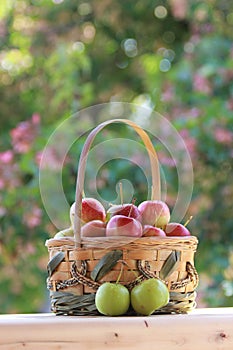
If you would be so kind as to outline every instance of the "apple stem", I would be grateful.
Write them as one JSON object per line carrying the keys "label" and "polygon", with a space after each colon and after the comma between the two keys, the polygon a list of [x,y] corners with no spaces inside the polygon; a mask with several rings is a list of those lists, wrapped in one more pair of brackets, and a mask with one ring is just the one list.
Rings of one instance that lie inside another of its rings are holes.
{"label": "apple stem", "polygon": [[122,206],[123,204],[123,191],[122,182],[119,183],[120,193],[120,200]]}
{"label": "apple stem", "polygon": [[129,218],[131,216],[132,208],[132,206],[131,205],[128,215]]}
{"label": "apple stem", "polygon": [[186,227],[192,219],[193,217],[194,216],[190,216],[188,220],[184,223],[185,228]]}
{"label": "apple stem", "polygon": [[128,216],[129,217],[130,217],[132,212],[133,206],[135,204],[136,200],[136,198],[133,198],[132,202],[130,203],[132,204],[130,208],[130,210]]}
{"label": "apple stem", "polygon": [[[123,272],[123,263],[121,265],[120,273],[119,273],[117,280],[116,280],[116,284],[118,284],[122,275],[122,272]],[[121,261],[122,262],[122,261]]]}
{"label": "apple stem", "polygon": [[136,201],[136,198],[135,197],[133,198],[131,203],[134,205]]}
{"label": "apple stem", "polygon": [[129,269],[135,276],[137,279],[139,277],[136,273],[132,268],[130,268],[129,264],[123,260],[121,260],[117,261],[122,263],[122,267],[124,265],[126,265]]}
{"label": "apple stem", "polygon": [[153,190],[153,184],[151,187],[151,200],[153,200],[154,199],[153,194],[154,193]]}

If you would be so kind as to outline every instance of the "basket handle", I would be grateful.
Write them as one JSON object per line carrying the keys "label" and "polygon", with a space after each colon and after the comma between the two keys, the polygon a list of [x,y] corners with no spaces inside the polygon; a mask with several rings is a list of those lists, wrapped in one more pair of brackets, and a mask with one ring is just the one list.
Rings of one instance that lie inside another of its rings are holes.
{"label": "basket handle", "polygon": [[81,247],[81,222],[82,200],[83,192],[84,188],[84,184],[86,165],[88,154],[95,136],[106,126],[113,123],[123,123],[128,125],[132,127],[137,133],[141,138],[145,146],[149,156],[151,169],[152,179],[152,199],[160,199],[161,195],[160,175],[158,158],[156,152],[152,143],[149,137],[145,131],[139,126],[133,122],[129,120],[125,119],[113,119],[104,122],[100,124],[90,132],[85,142],[80,156],[78,168],[77,179],[76,183],[75,204],[74,229],[75,247]]}

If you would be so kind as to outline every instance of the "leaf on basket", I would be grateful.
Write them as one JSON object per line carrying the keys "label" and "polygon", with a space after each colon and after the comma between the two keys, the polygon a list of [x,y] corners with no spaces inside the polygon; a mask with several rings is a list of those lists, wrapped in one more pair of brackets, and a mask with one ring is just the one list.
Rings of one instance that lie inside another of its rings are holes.
{"label": "leaf on basket", "polygon": [[164,264],[160,272],[160,278],[164,280],[166,278],[175,270],[177,262],[180,260],[180,255],[181,255],[180,251],[172,251],[172,252],[168,257],[164,263]]}
{"label": "leaf on basket", "polygon": [[53,256],[51,260],[48,262],[47,269],[49,276],[50,278],[51,276],[55,270],[65,257],[65,256],[64,252],[59,252],[54,256]]}
{"label": "leaf on basket", "polygon": [[101,258],[91,273],[91,276],[92,280],[97,281],[99,280],[115,266],[119,259],[122,259],[122,251],[120,250],[115,250],[108,253]]}
{"label": "leaf on basket", "polygon": [[81,295],[79,296],[72,293],[66,292],[52,292],[50,293],[52,309],[58,315],[73,315],[82,316],[86,315],[90,316],[91,315],[95,315],[98,313],[95,304],[95,293],[85,295]]}

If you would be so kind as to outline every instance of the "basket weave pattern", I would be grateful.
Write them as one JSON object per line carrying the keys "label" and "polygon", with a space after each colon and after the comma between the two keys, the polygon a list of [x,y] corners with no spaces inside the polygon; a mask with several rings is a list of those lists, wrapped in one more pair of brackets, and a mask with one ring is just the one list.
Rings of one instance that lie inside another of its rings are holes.
{"label": "basket weave pattern", "polygon": [[[81,238],[81,204],[87,153],[96,134],[106,125],[112,123],[109,121],[98,126],[87,140],[80,158],[76,190],[76,214],[74,226],[74,238],[68,237],[61,239],[50,239],[46,243],[49,253],[50,262],[59,252],[64,252],[64,258],[52,272],[48,279],[48,287],[51,292],[51,298],[54,292],[59,291],[66,293],[71,293],[77,296],[93,295],[100,284],[106,281],[115,283],[121,270],[122,272],[119,282],[125,285],[130,289],[136,281],[138,275],[138,280],[153,277],[161,278],[161,271],[169,256],[173,253],[179,253],[173,270],[163,279],[167,285],[170,292],[170,303],[160,311],[180,313],[189,311],[195,307],[195,292],[198,282],[198,276],[194,266],[194,257],[197,247],[198,242],[197,238],[193,236],[183,237],[143,237],[135,239],[127,237],[113,237]],[[157,156],[146,134],[135,124],[126,120],[115,120],[111,122],[123,122],[132,126],[141,137],[145,144],[151,161],[152,179],[155,198],[159,196],[160,184]],[[122,250],[122,259],[107,273],[97,282],[91,281],[91,273],[100,260],[105,255],[113,250]],[[52,307],[53,311],[56,312],[56,308]],[[55,302],[51,299],[52,306]],[[66,314],[64,305],[64,310],[63,314]]]}
{"label": "basket weave pattern", "polygon": [[[175,270],[164,280],[168,287],[170,292],[170,301],[167,306],[159,310],[160,313],[185,313],[192,310],[196,306],[195,299],[196,295],[195,290],[198,283],[198,276],[194,267],[194,256],[197,246],[197,240],[194,236],[178,238],[174,237],[170,238],[159,238],[149,237],[141,238],[133,242],[123,244],[115,244],[113,249],[118,249],[122,250],[123,271],[119,282],[129,287],[134,285],[135,278],[135,274],[144,278],[139,269],[139,262],[144,268],[149,265],[149,277],[160,277],[160,272],[166,261],[172,252],[180,252],[180,257],[175,266]],[[83,243],[84,247],[80,248],[75,248],[74,240],[70,239],[53,240],[53,239],[46,242],[49,251],[50,259],[60,252],[64,252],[64,259],[57,267],[48,281],[49,289],[54,292],[60,290],[71,293],[78,296],[93,294],[94,295],[99,284],[106,282],[115,282],[119,275],[122,265],[121,261],[116,264],[113,269],[109,272],[97,283],[91,281],[90,275],[95,266],[104,255],[111,251],[108,244],[107,248],[93,247],[94,241]],[[72,271],[72,266],[78,262],[85,262],[86,267],[85,280],[74,281],[74,275]],[[56,307],[52,306],[52,310],[56,313]],[[102,242],[98,242],[99,247]],[[104,245],[107,244],[105,239]],[[53,306],[53,298],[51,301]]]}

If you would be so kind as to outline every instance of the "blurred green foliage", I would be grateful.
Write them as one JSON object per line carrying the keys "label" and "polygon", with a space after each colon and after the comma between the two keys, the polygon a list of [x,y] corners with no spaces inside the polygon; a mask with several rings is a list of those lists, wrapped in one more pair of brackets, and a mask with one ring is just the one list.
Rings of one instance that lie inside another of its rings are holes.
{"label": "blurred green foliage", "polygon": [[[195,0],[139,1],[114,1],[110,0],[92,1],[57,0],[2,0],[0,7],[0,118],[1,122],[0,157],[0,312],[35,312],[43,309],[46,298],[45,286],[47,255],[43,242],[57,231],[44,211],[39,192],[38,167],[40,156],[49,136],[60,122],[83,108],[100,103],[114,101],[130,102],[153,108],[172,122],[184,139],[193,161],[195,181],[193,197],[188,213],[194,217],[190,224],[191,230],[197,234],[200,240],[196,263],[201,279],[199,290],[199,305],[216,306],[231,306],[233,298],[233,245],[232,199],[233,195],[232,175],[233,143],[233,49],[232,45],[233,3],[228,1],[208,0],[204,2]],[[109,189],[115,187],[116,182],[128,173],[130,182],[136,182],[137,195],[140,200],[147,189],[142,184],[144,179],[140,169],[136,169],[128,162],[119,163],[114,160],[100,170],[100,177],[104,178],[99,190],[105,199],[109,198]],[[77,152],[81,150],[81,143],[72,151],[63,174],[64,187],[69,203],[73,202]],[[160,156],[168,177],[171,205],[175,195],[176,187],[175,171],[167,158]],[[58,155],[54,149],[50,162],[56,167]],[[118,137],[126,136],[124,127],[117,130]]]}

